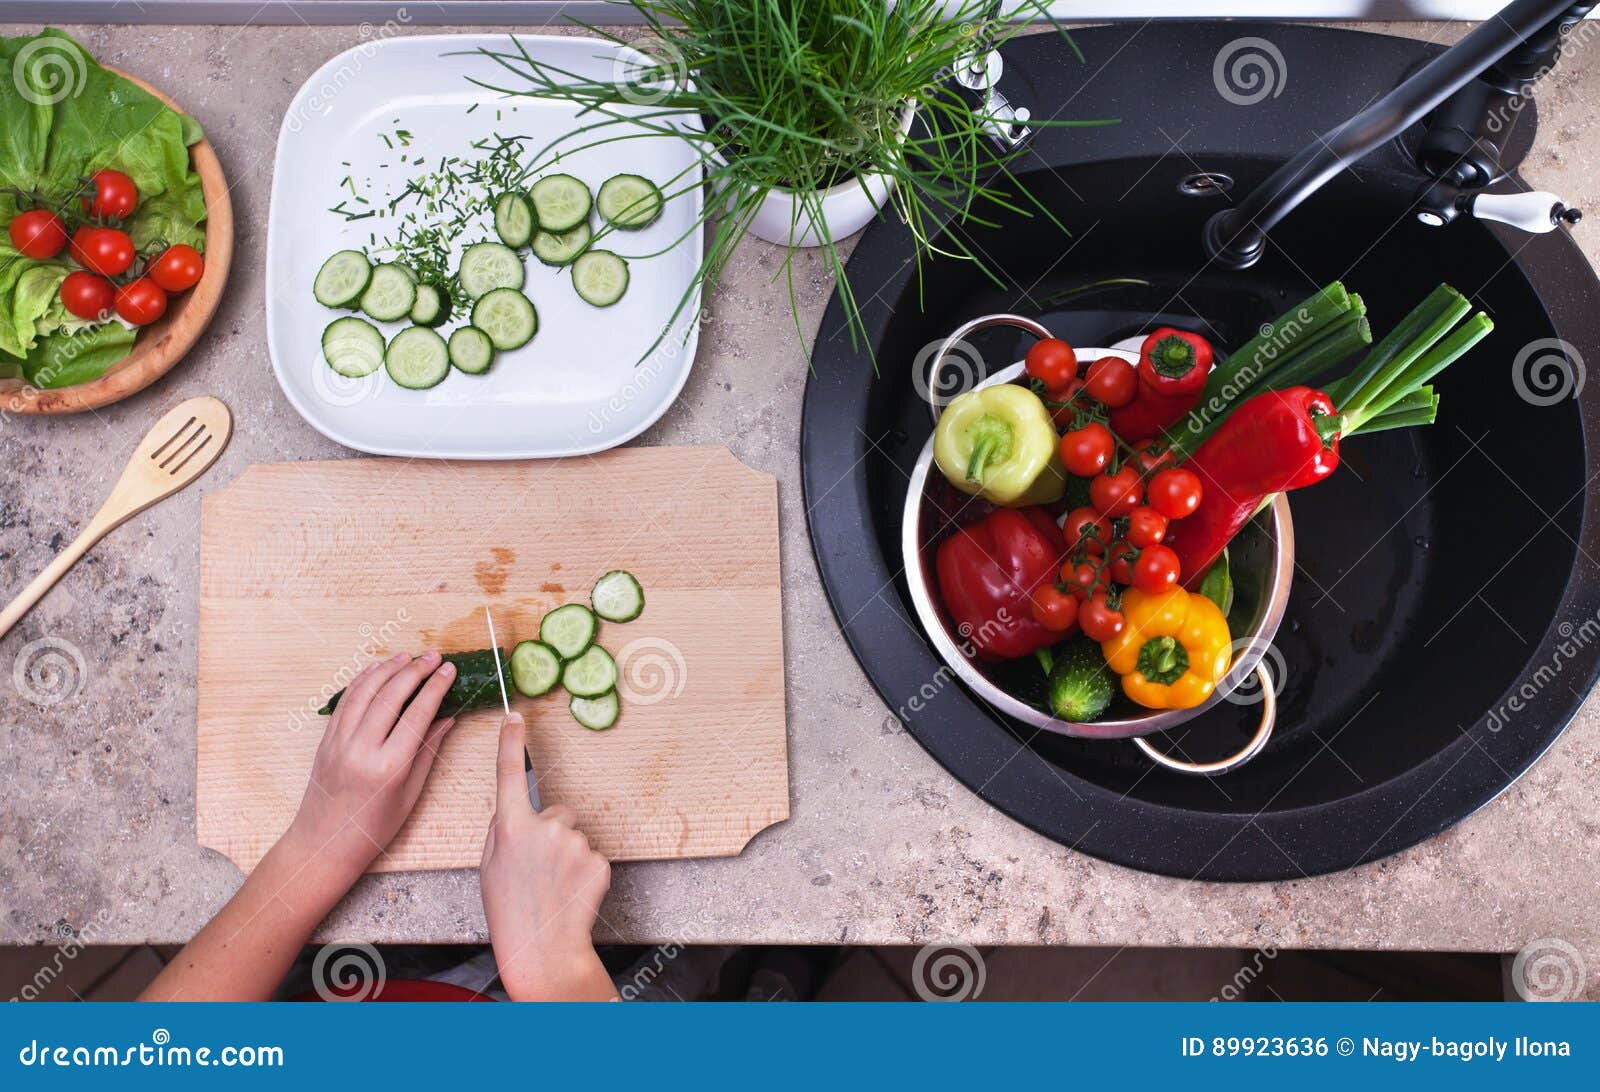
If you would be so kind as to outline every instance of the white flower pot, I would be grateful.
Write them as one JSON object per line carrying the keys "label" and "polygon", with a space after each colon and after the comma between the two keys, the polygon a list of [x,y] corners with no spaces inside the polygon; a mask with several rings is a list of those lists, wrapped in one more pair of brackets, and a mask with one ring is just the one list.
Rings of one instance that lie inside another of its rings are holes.
{"label": "white flower pot", "polygon": [[[802,206],[795,191],[774,188],[768,191],[753,217],[748,229],[749,233],[765,241],[792,247],[814,247],[824,245],[828,239],[837,242],[865,227],[887,201],[896,182],[893,177],[878,172],[853,178],[819,193],[822,221],[827,233],[819,229],[811,210]],[[915,114],[914,104],[903,112],[899,128],[902,140],[909,131]]]}

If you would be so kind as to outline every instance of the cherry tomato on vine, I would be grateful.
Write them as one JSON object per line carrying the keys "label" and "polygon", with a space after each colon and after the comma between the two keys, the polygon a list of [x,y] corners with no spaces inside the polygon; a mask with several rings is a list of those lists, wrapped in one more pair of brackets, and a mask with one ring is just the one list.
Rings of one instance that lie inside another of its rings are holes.
{"label": "cherry tomato on vine", "polygon": [[1140,504],[1144,487],[1137,469],[1132,463],[1127,463],[1113,473],[1099,475],[1092,480],[1089,487],[1091,504],[1097,511],[1112,517],[1124,515]]}
{"label": "cherry tomato on vine", "polygon": [[1110,408],[1120,408],[1132,402],[1138,393],[1138,376],[1136,367],[1119,357],[1105,357],[1091,363],[1088,367],[1085,378],[1085,388],[1090,395]]}
{"label": "cherry tomato on vine", "polygon": [[125,232],[113,228],[87,226],[79,228],[72,238],[68,253],[79,266],[103,276],[118,276],[130,269],[135,257],[135,251],[131,240]]}
{"label": "cherry tomato on vine", "polygon": [[169,247],[151,264],[148,274],[160,288],[169,293],[181,293],[193,287],[200,280],[204,270],[204,262],[198,251],[186,244],[176,244]]}
{"label": "cherry tomato on vine", "polygon": [[59,288],[59,295],[64,308],[75,317],[89,321],[102,321],[114,313],[115,289],[109,280],[83,270],[76,270],[66,275]]}
{"label": "cherry tomato on vine", "polygon": [[1127,528],[1124,536],[1130,544],[1141,549],[1158,544],[1162,541],[1168,526],[1168,519],[1153,508],[1140,505],[1127,514]]}
{"label": "cherry tomato on vine", "polygon": [[1076,416],[1082,408],[1082,400],[1079,396],[1083,386],[1083,380],[1073,378],[1060,388],[1047,390],[1043,396],[1055,424],[1060,428],[1071,428],[1074,424]]}
{"label": "cherry tomato on vine", "polygon": [[1075,563],[1069,562],[1063,565],[1061,572],[1061,580],[1080,602],[1087,600],[1092,594],[1096,585],[1099,581],[1099,575],[1094,564],[1086,561]]}
{"label": "cherry tomato on vine", "polygon": [[1079,602],[1065,587],[1055,585],[1044,585],[1035,591],[1031,598],[1033,619],[1046,629],[1058,633],[1066,633],[1076,627]]}
{"label": "cherry tomato on vine", "polygon": [[1134,587],[1149,594],[1161,593],[1175,586],[1180,575],[1180,560],[1174,551],[1163,545],[1153,545],[1142,549],[1132,568],[1132,582]]}
{"label": "cherry tomato on vine", "polygon": [[93,173],[91,180],[94,190],[93,196],[85,196],[81,202],[86,214],[93,217],[123,219],[129,216],[137,206],[139,196],[137,186],[128,175],[113,169],[101,169]]}
{"label": "cherry tomato on vine", "polygon": [[1198,508],[1203,496],[1203,491],[1199,477],[1192,472],[1181,468],[1166,468],[1159,471],[1151,478],[1148,489],[1148,504],[1169,519],[1181,519],[1191,514]]}
{"label": "cherry tomato on vine", "polygon": [[117,289],[115,301],[117,315],[130,324],[136,326],[148,325],[160,319],[167,309],[167,295],[150,277],[140,277]]}
{"label": "cherry tomato on vine", "polygon": [[1109,606],[1105,591],[1097,591],[1078,610],[1078,621],[1084,635],[1092,640],[1102,642],[1111,640],[1121,634],[1125,626],[1125,618],[1121,612]]}
{"label": "cherry tomato on vine", "polygon": [[1135,453],[1134,460],[1142,475],[1147,478],[1161,468],[1172,465],[1174,461],[1171,451],[1166,448],[1159,439],[1151,438],[1134,443]]}
{"label": "cherry tomato on vine", "polygon": [[1084,506],[1069,512],[1062,525],[1063,536],[1068,545],[1068,554],[1082,553],[1098,555],[1102,554],[1111,536],[1110,522],[1092,507]]}
{"label": "cherry tomato on vine", "polygon": [[1064,466],[1071,473],[1080,477],[1092,477],[1102,472],[1108,464],[1115,452],[1115,438],[1106,426],[1098,422],[1092,422],[1067,432],[1061,437],[1059,452]]}
{"label": "cherry tomato on vine", "polygon": [[1077,378],[1077,360],[1074,350],[1067,342],[1056,338],[1043,338],[1033,344],[1028,350],[1025,357],[1025,369],[1027,374],[1042,381],[1048,390],[1061,389],[1069,380]]}
{"label": "cherry tomato on vine", "polygon": [[12,246],[25,257],[36,260],[46,260],[52,258],[66,246],[68,237],[64,222],[54,213],[45,209],[31,209],[20,213],[11,220],[8,227],[8,233]]}
{"label": "cherry tomato on vine", "polygon": [[1107,571],[1111,580],[1119,584],[1126,585],[1133,583],[1133,564],[1136,552],[1132,546],[1125,541],[1119,540],[1109,546],[1107,554]]}

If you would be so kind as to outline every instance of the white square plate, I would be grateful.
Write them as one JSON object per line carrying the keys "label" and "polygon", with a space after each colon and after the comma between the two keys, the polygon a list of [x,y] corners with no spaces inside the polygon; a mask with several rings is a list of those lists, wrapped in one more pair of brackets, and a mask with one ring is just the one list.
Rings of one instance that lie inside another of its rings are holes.
{"label": "white square plate", "polygon": [[[642,174],[669,192],[693,189],[667,201],[662,217],[643,231],[611,233],[600,245],[627,258],[656,252],[688,234],[665,254],[630,261],[630,286],[621,301],[608,308],[593,307],[576,296],[568,270],[548,268],[528,254],[525,292],[538,308],[538,332],[527,347],[499,354],[486,376],[453,372],[431,390],[415,391],[398,387],[383,370],[357,381],[340,377],[323,360],[319,337],[328,323],[348,312],[326,309],[312,298],[311,285],[322,262],[339,249],[369,250],[400,226],[393,218],[349,220],[329,208],[351,200],[351,184],[378,206],[384,193],[398,194],[410,177],[432,170],[445,156],[482,157],[471,142],[526,134],[528,155],[586,123],[571,105],[548,99],[506,96],[469,82],[470,77],[513,88],[517,77],[476,49],[512,50],[505,34],[411,36],[367,42],[333,58],[305,83],[288,108],[277,149],[269,218],[267,308],[269,350],[277,379],[296,410],[317,430],[347,447],[382,455],[467,459],[558,457],[590,453],[623,443],[651,426],[675,400],[687,378],[697,345],[698,288],[656,350],[643,359],[695,278],[702,256],[700,171],[690,142],[660,137],[623,140],[567,154],[553,170],[574,174],[595,190],[611,174]],[[590,37],[518,36],[530,56],[589,78],[617,79],[623,47]],[[455,246],[495,237],[487,207],[479,231],[464,233]],[[388,339],[406,323],[375,323]],[[405,148],[391,146],[398,128],[410,134]],[[632,116],[651,111],[643,105],[616,108]],[[457,314],[440,331],[445,335],[466,320]],[[596,136],[619,136],[624,126],[611,126]],[[573,136],[566,147],[595,139]]]}

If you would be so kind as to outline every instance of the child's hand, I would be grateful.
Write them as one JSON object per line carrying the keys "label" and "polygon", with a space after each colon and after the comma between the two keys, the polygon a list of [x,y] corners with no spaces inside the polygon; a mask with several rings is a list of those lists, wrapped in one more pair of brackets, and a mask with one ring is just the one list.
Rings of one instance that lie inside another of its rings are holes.
{"label": "child's hand", "polygon": [[415,659],[405,654],[366,667],[348,687],[329,723],[315,757],[309,783],[298,812],[284,839],[318,865],[318,875],[331,868],[331,878],[351,884],[396,834],[413,809],[436,756],[440,741],[455,723],[454,718],[434,721],[441,702],[455,677],[455,667],[433,650]]}
{"label": "child's hand", "polygon": [[575,829],[576,814],[560,803],[536,812],[529,801],[524,764],[524,720],[514,712],[502,723],[497,766],[497,804],[486,839],[481,868],[481,887],[489,930],[503,986],[513,1000],[613,1000],[617,995],[591,943],[593,925],[610,881],[609,863],[591,848],[585,835]]}

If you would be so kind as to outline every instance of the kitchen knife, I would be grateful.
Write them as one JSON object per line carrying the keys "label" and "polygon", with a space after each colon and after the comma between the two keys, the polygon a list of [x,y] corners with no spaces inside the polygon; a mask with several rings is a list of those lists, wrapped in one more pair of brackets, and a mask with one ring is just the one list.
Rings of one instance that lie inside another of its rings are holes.
{"label": "kitchen knife", "polygon": [[[486,604],[485,610],[490,640],[490,647],[494,650],[497,678],[500,688],[505,715],[509,717],[510,711],[508,694],[506,688],[501,661],[501,652],[495,633],[492,615]],[[530,757],[524,744],[525,777],[530,804],[536,811],[540,809],[541,802],[537,784],[537,778],[532,766]]]}

